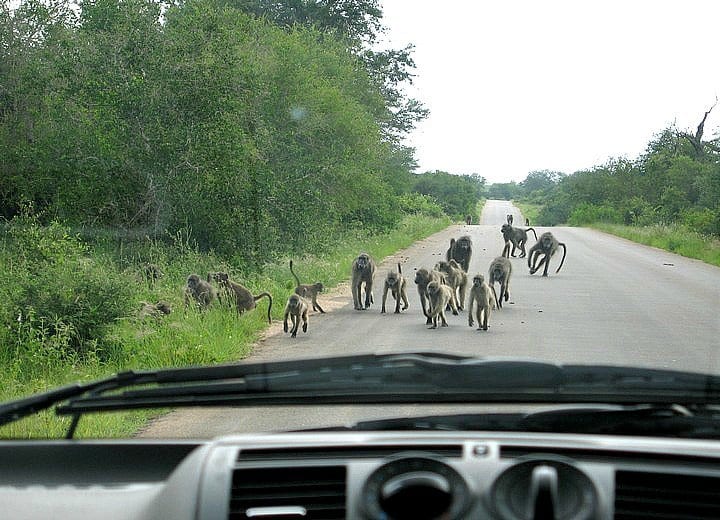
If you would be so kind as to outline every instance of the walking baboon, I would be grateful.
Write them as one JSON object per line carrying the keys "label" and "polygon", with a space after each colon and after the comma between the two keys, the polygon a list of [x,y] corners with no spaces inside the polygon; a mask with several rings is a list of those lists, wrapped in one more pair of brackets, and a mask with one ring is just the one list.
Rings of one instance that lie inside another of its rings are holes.
{"label": "walking baboon", "polygon": [[296,337],[301,321],[303,332],[307,333],[308,323],[308,304],[306,300],[297,294],[292,294],[288,299],[284,312],[283,329],[286,334],[288,331],[288,317],[290,317],[292,324],[291,333],[291,337]]}
{"label": "walking baboon", "polygon": [[325,289],[321,282],[317,282],[313,284],[301,284],[297,276],[293,270],[293,262],[291,258],[290,263],[290,270],[296,282],[295,293],[311,301],[313,311],[318,311],[321,313],[325,313],[317,301],[317,295]]}
{"label": "walking baboon", "polygon": [[402,274],[400,262],[397,264],[398,269],[397,272],[392,270],[387,274],[384,285],[381,313],[386,313],[386,302],[388,291],[390,291],[396,303],[395,306],[395,314],[400,313],[400,303],[402,298],[403,306],[402,310],[406,310],[409,305],[406,290],[407,281]]}
{"label": "walking baboon", "polygon": [[471,215],[467,215],[465,218],[465,221],[467,225],[471,225],[472,221],[472,217]]}
{"label": "walking baboon", "polygon": [[[467,274],[453,258],[447,262],[443,261],[437,263],[436,269],[445,274],[446,282],[453,290],[453,299],[456,305],[460,310],[464,310],[464,303],[467,285]],[[457,312],[453,312],[453,314],[457,314]]]}
{"label": "walking baboon", "polygon": [[[503,224],[501,228],[501,232],[505,240],[505,245],[501,256],[508,257],[510,256],[515,257],[515,253],[516,249],[520,249],[521,253],[519,257],[522,258],[526,256],[526,244],[528,236],[526,232],[532,231],[537,241],[537,235],[533,227],[526,230],[519,228],[512,227],[510,224]],[[512,252],[510,252],[510,246],[512,243]]]}
{"label": "walking baboon", "polygon": [[525,221],[525,225],[526,227],[530,226],[530,223],[529,218],[526,218]]}
{"label": "walking baboon", "polygon": [[460,237],[457,241],[453,238],[450,243],[450,246],[446,253],[446,260],[449,261],[453,259],[460,265],[465,272],[468,272],[470,262],[472,254],[472,241],[469,235],[465,235]]}
{"label": "walking baboon", "polygon": [[507,214],[506,217],[507,225],[508,223],[511,227],[512,226],[514,218],[512,214]]}
{"label": "walking baboon", "polygon": [[424,268],[416,270],[415,281],[417,287],[423,313],[427,317],[426,324],[431,324],[428,300],[427,295],[427,286],[432,281],[436,281],[445,284],[445,278],[444,274],[436,270],[428,270]]}
{"label": "walking baboon", "polygon": [[218,283],[224,294],[230,297],[230,301],[234,303],[239,316],[246,311],[252,310],[256,308],[256,302],[263,297],[268,297],[269,303],[267,314],[268,322],[272,323],[271,319],[272,297],[268,292],[263,292],[254,297],[250,290],[238,283],[231,281],[227,273],[222,272],[218,272],[207,275]]}
{"label": "walking baboon", "polygon": [[[374,260],[366,253],[360,253],[358,257],[353,261],[352,268],[352,278],[351,285],[355,310],[364,310],[370,307],[371,303],[375,303],[372,293],[372,289],[376,267]],[[362,304],[362,284],[364,283],[365,292],[364,307]]]}
{"label": "walking baboon", "polygon": [[[488,285],[492,288],[495,298],[496,308],[503,308],[503,300],[508,302],[509,296],[509,284],[512,272],[512,264],[508,258],[501,256],[502,257],[497,257],[491,262],[488,273]],[[500,291],[499,296],[495,290],[495,284],[496,282],[500,284]]]}
{"label": "walking baboon", "polygon": [[442,326],[447,328],[448,324],[445,315],[445,309],[448,304],[453,308],[455,315],[457,312],[453,301],[452,294],[453,290],[448,286],[436,281],[431,281],[428,285],[427,290],[429,302],[429,319],[433,329],[437,328],[437,321],[439,316]]}
{"label": "walking baboon", "polygon": [[[528,257],[528,266],[532,275],[544,265],[543,277],[548,275],[549,260],[561,245],[563,249],[563,255],[559,266],[556,271],[557,274],[563,265],[566,254],[566,245],[555,238],[551,232],[545,232],[540,237],[536,244],[531,247]],[[541,260],[540,255],[544,255]]]}
{"label": "walking baboon", "polygon": [[469,292],[468,305],[468,324],[471,328],[474,324],[473,317],[473,305],[477,304],[476,316],[478,323],[478,330],[488,330],[488,322],[491,311],[495,306],[496,298],[493,289],[486,283],[483,275],[477,274],[473,279],[473,284]]}
{"label": "walking baboon", "polygon": [[143,319],[149,317],[158,318],[163,316],[168,315],[172,312],[172,307],[166,302],[161,300],[154,304],[146,302],[141,302],[142,304],[141,310],[139,312],[139,318]]}
{"label": "walking baboon", "polygon": [[184,293],[184,299],[186,310],[192,300],[196,303],[199,309],[204,310],[212,303],[216,296],[215,290],[210,283],[202,279],[196,274],[192,274],[188,276]]}

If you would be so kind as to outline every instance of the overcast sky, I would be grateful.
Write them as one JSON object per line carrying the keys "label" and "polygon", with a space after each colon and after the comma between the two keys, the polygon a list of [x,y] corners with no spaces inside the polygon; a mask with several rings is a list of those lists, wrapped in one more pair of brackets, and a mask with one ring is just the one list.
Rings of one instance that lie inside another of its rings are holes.
{"label": "overcast sky", "polygon": [[[417,149],[419,172],[438,169],[454,173],[478,173],[491,182],[522,181],[530,171],[548,169],[570,173],[606,162],[611,157],[637,158],[653,135],[675,122],[680,129],[694,129],[720,93],[720,1],[714,0],[564,0],[444,0],[381,0],[389,45],[395,49],[413,43],[417,77],[409,93],[424,103],[431,113],[406,142]],[[705,138],[717,135],[720,124],[720,105],[709,116],[705,126]]]}

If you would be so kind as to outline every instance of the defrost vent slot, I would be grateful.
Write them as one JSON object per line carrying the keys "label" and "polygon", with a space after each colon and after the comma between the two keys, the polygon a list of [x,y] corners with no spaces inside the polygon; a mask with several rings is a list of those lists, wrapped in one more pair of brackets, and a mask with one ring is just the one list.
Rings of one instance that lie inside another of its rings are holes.
{"label": "defrost vent slot", "polygon": [[350,459],[383,458],[405,452],[423,453],[428,455],[449,458],[461,458],[463,454],[463,446],[458,444],[412,444],[408,445],[347,446],[327,446],[267,448],[253,448],[241,450],[238,455],[237,462],[260,461],[285,461],[289,460]]}

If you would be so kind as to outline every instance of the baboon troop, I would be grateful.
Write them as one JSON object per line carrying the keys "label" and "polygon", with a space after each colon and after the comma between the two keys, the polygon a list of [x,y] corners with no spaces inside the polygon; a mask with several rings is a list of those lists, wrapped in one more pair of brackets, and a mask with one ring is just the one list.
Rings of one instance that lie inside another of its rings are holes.
{"label": "baboon troop", "polygon": [[[444,273],[447,285],[452,289],[452,299],[458,309],[463,310],[467,283],[467,274],[463,269],[453,258],[448,261],[442,261],[437,264],[436,269],[441,272]],[[457,315],[456,310],[452,313]]]}
{"label": "baboon troop", "polygon": [[381,313],[386,313],[386,303],[388,291],[390,291],[395,301],[395,313],[400,314],[400,304],[402,299],[403,305],[402,310],[407,310],[409,305],[406,290],[406,280],[402,274],[401,265],[399,262],[397,265],[397,272],[392,270],[387,274],[384,285]]}
{"label": "baboon troop", "polygon": [[216,292],[212,285],[209,282],[202,279],[196,274],[190,274],[187,278],[184,294],[184,302],[186,310],[190,304],[194,302],[200,310],[206,310],[214,300],[216,296]]}
{"label": "baboon troop", "polygon": [[292,323],[292,327],[290,331],[293,338],[297,336],[297,332],[302,320],[302,326],[303,332],[307,333],[308,323],[308,303],[304,298],[294,293],[289,297],[284,311],[283,328],[284,332],[288,333],[288,317],[290,317]]}
{"label": "baboon troop", "polygon": [[459,264],[465,272],[468,272],[470,262],[472,254],[472,241],[469,235],[465,235],[456,240],[453,237],[450,242],[450,246],[446,253],[446,260],[449,261],[453,259]]}
{"label": "baboon troop", "polygon": [[[559,266],[556,271],[556,275],[563,265],[566,254],[566,245],[555,238],[551,232],[545,232],[540,237],[536,244],[531,247],[528,256],[528,265],[531,275],[544,266],[544,271],[542,276],[548,276],[549,260],[555,253],[560,245],[563,249],[563,255]],[[539,258],[543,255],[542,259]]]}
{"label": "baboon troop", "polygon": [[445,278],[444,274],[436,270],[430,270],[423,268],[416,270],[415,281],[421,302],[422,312],[427,317],[426,324],[431,324],[430,309],[428,300],[427,289],[429,283],[433,281],[440,283],[445,284]]}
{"label": "baboon troop", "polygon": [[[508,257],[510,256],[515,257],[515,252],[518,248],[521,252],[519,257],[522,258],[526,256],[526,244],[528,236],[526,232],[532,231],[537,241],[537,235],[534,228],[523,229],[514,227],[509,224],[502,224],[501,231],[505,241],[505,245],[501,256]],[[512,243],[512,252],[509,250]]]}
{"label": "baboon troop", "polygon": [[150,317],[155,318],[159,318],[171,314],[172,310],[170,304],[162,300],[161,300],[154,304],[146,302],[141,302],[142,304],[141,310],[139,311],[138,316],[142,319]]}
{"label": "baboon troop", "polygon": [[447,327],[448,325],[445,315],[445,308],[450,304],[454,314],[457,314],[457,309],[454,303],[454,299],[452,296],[452,288],[437,281],[431,281],[427,287],[427,292],[429,300],[429,319],[432,329],[437,328],[438,317],[440,318],[442,327]]}
{"label": "baboon troop", "polygon": [[514,219],[513,215],[511,214],[507,214],[506,216],[506,220],[508,225],[512,226]]}
{"label": "baboon troop", "polygon": [[475,303],[476,307],[476,317],[478,324],[478,330],[488,330],[488,323],[491,311],[495,306],[497,298],[495,297],[494,290],[486,283],[483,275],[477,274],[473,279],[473,283],[469,293],[468,304],[468,324],[471,328],[474,324],[473,317],[473,308]]}
{"label": "baboon troop", "polygon": [[317,282],[313,284],[301,284],[298,277],[293,270],[293,262],[291,258],[290,263],[290,270],[296,282],[296,286],[294,292],[300,296],[311,301],[313,311],[318,311],[321,313],[325,313],[317,301],[317,295],[325,289],[321,282]]}
{"label": "baboon troop", "polygon": [[[355,310],[364,310],[369,308],[374,301],[372,291],[374,276],[376,269],[375,261],[366,253],[360,253],[358,257],[352,262],[352,276],[351,285]],[[362,303],[362,286],[364,282],[365,296],[364,307]]]}
{"label": "baboon troop", "polygon": [[[488,284],[492,289],[495,295],[496,308],[503,308],[503,300],[508,302],[509,296],[509,284],[512,272],[512,265],[509,259],[503,256],[495,258],[490,265],[488,273]],[[495,290],[495,283],[500,283],[500,291],[498,295]]]}
{"label": "baboon troop", "polygon": [[245,287],[238,283],[231,281],[227,273],[220,272],[208,274],[208,279],[212,278],[220,287],[223,294],[229,297],[231,302],[235,304],[238,316],[247,311],[255,309],[256,303],[260,298],[267,297],[269,301],[268,309],[267,313],[268,323],[272,323],[271,319],[272,297],[268,292],[263,292],[255,296]]}

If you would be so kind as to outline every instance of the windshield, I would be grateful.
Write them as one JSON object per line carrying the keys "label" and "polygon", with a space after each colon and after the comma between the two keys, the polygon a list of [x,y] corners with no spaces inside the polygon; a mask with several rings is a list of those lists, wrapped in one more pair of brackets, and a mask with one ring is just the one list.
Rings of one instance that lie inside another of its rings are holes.
{"label": "windshield", "polygon": [[[246,363],[268,363],[268,381],[300,382],[302,392],[270,406],[158,408],[89,415],[78,424],[49,410],[0,427],[0,437],[61,437],[70,427],[78,437],[213,437],[229,433],[333,427],[382,418],[555,410],[575,402],[587,407],[697,404],[714,395],[716,383],[679,376],[681,372],[720,376],[720,70],[715,65],[720,5],[713,1],[667,2],[452,2],[361,0],[271,2],[264,0],[91,0],[9,0],[0,7],[0,267],[0,401],[12,400],[77,382],[81,385],[121,372]],[[299,360],[357,355],[422,353],[432,360],[403,377],[356,359],[330,378],[326,369],[305,373]],[[494,373],[438,376],[449,356],[538,363],[512,365],[524,378],[504,364],[484,365]],[[539,377],[567,365],[584,367],[567,398],[568,373],[543,388]],[[235,374],[201,393],[246,392],[247,375]],[[607,372],[601,367],[671,370],[675,373]],[[497,380],[511,380],[516,393],[498,392]],[[390,405],[377,395],[406,396]],[[287,362],[276,375],[270,363]]]}

